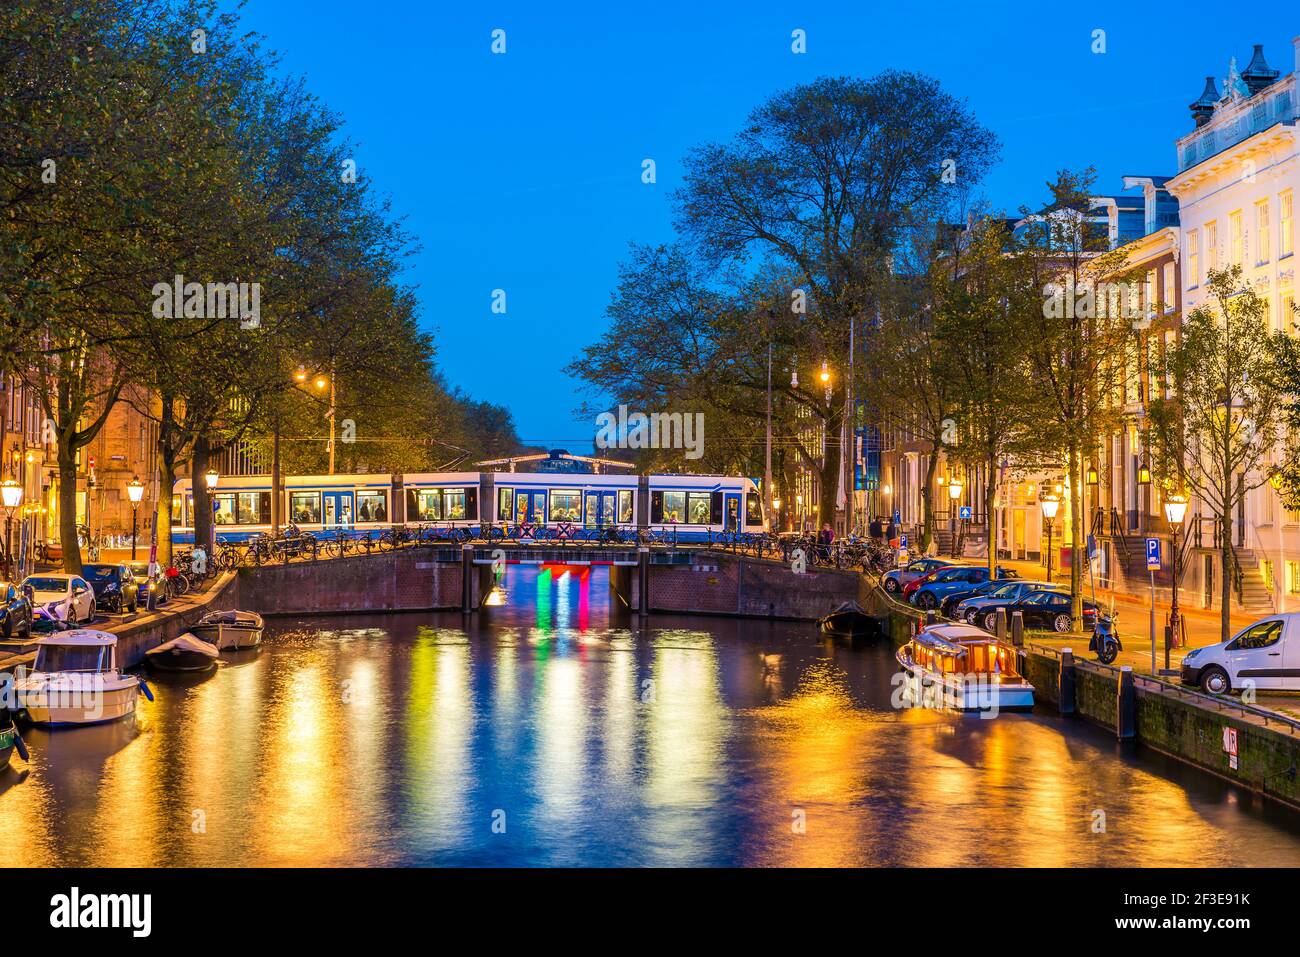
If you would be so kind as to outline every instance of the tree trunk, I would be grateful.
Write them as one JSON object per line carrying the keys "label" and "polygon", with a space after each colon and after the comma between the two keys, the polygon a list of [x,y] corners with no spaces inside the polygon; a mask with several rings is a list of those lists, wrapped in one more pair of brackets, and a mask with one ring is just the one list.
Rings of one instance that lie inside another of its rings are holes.
{"label": "tree trunk", "polygon": [[923,513],[922,520],[921,540],[919,546],[922,554],[927,553],[931,542],[934,538],[934,517],[933,500],[934,480],[938,465],[938,453],[935,447],[927,457],[927,468],[924,481],[921,488]]}
{"label": "tree trunk", "polygon": [[995,521],[995,502],[997,494],[996,465],[996,457],[990,454],[986,461],[986,480],[984,508],[986,527],[987,549],[987,566],[990,580],[995,579],[998,560]]}
{"label": "tree trunk", "polygon": [[80,575],[82,563],[77,530],[77,475],[76,452],[71,446],[71,437],[65,430],[58,434],[57,458],[59,481],[59,527],[63,558],[63,568],[66,573]]}
{"label": "tree trunk", "polygon": [[156,508],[157,560],[161,567],[167,567],[171,560],[171,505],[174,492],[176,450],[172,447],[176,437],[175,398],[164,395],[161,399],[161,409],[157,447],[158,477],[158,499]]}
{"label": "tree trunk", "polygon": [[[1231,539],[1233,496],[1231,492],[1224,496],[1223,508],[1221,516],[1221,540],[1220,544],[1222,573],[1221,578],[1221,641],[1226,642],[1231,639],[1232,633],[1230,616],[1231,610],[1233,556]],[[1232,488],[1229,484],[1225,488]]]}
{"label": "tree trunk", "polygon": [[206,435],[199,435],[194,442],[191,464],[191,483],[193,498],[193,510],[194,546],[200,545],[208,552],[209,543],[213,541],[212,528],[214,517],[210,496],[204,476],[209,467],[210,451],[210,443]]}

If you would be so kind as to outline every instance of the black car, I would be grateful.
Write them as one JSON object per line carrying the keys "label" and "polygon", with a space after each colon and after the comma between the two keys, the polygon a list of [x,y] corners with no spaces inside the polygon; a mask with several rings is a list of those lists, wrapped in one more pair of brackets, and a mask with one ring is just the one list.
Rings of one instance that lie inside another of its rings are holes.
{"label": "black car", "polygon": [[30,596],[21,588],[11,583],[0,583],[0,633],[5,641],[17,634],[27,639],[31,635],[33,610]]}
{"label": "black car", "polygon": [[[1071,611],[1072,599],[1068,593],[1052,590],[1042,590],[1029,593],[1019,600],[991,602],[980,610],[977,624],[990,632],[995,628],[997,608],[1005,608],[1008,624],[1014,612],[1021,611],[1025,629],[1051,630],[1062,633],[1071,631],[1073,626]],[[1095,602],[1085,599],[1083,603],[1083,615],[1085,630],[1091,630],[1096,623],[1097,607]]]}
{"label": "black car", "polygon": [[138,587],[131,571],[125,564],[115,563],[97,563],[82,565],[82,576],[93,588],[97,608],[114,614],[134,613],[138,606]]}

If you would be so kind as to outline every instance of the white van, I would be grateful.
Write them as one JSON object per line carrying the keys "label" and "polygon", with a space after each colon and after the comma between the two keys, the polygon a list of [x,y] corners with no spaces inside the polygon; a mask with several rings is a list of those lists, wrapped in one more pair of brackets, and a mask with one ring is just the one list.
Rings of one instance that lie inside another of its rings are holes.
{"label": "white van", "polygon": [[1227,642],[1194,649],[1183,658],[1180,676],[1183,684],[1198,685],[1207,693],[1220,694],[1241,690],[1249,681],[1257,689],[1300,690],[1300,612],[1268,616],[1247,627]]}

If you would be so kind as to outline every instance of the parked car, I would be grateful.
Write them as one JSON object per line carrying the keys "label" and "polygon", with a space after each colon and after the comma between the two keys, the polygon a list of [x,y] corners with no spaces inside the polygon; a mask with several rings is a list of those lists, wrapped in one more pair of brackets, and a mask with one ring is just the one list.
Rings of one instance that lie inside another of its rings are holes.
{"label": "parked car", "polygon": [[[989,581],[989,572],[987,566],[956,566],[938,570],[915,584],[916,588],[908,598],[911,603],[924,610],[934,610],[940,608],[945,599],[953,595],[965,595]],[[1018,577],[1016,571],[998,566],[996,581]]]}
{"label": "parked car", "polygon": [[1229,641],[1193,649],[1184,656],[1180,672],[1182,683],[1199,686],[1208,693],[1223,694],[1242,690],[1250,681],[1257,689],[1300,690],[1300,613],[1291,612],[1273,615],[1256,622],[1239,632]]}
{"label": "parked car", "polygon": [[[1073,624],[1071,595],[1064,591],[1055,589],[1047,590],[1035,590],[1018,599],[1008,601],[996,600],[985,606],[979,613],[977,623],[986,630],[993,631],[996,624],[996,610],[1005,607],[1008,621],[1015,612],[1021,612],[1026,629],[1052,630],[1061,633],[1072,631]],[[1097,606],[1095,602],[1085,598],[1083,605],[1083,618],[1086,629],[1090,630],[1096,623]]]}
{"label": "parked car", "polygon": [[896,595],[901,592],[905,585],[919,578],[940,567],[946,567],[952,564],[950,560],[942,560],[934,558],[922,558],[913,561],[901,568],[890,570],[882,576],[882,587],[888,592]]}
{"label": "parked car", "polygon": [[972,594],[953,603],[945,613],[954,619],[963,620],[969,624],[978,624],[981,611],[989,607],[996,607],[999,603],[1014,602],[1035,591],[1059,590],[1063,587],[1051,582],[1018,580],[989,582],[977,589]]}
{"label": "parked car", "polygon": [[95,618],[95,595],[90,585],[80,576],[63,573],[42,573],[29,576],[23,582],[24,586],[30,585],[33,591],[32,600],[33,606],[43,610],[53,617],[79,624],[90,622]]}
{"label": "parked car", "polygon": [[4,640],[10,640],[15,634],[25,638],[30,637],[32,629],[32,602],[27,592],[12,583],[0,583],[0,633]]}
{"label": "parked car", "polygon": [[116,563],[98,563],[82,565],[82,576],[90,583],[95,595],[96,607],[113,614],[136,613],[138,602],[138,586],[131,571],[126,564]]}
{"label": "parked car", "polygon": [[934,569],[927,574],[913,580],[904,585],[901,593],[904,598],[910,601],[912,596],[924,585],[935,581],[940,573],[948,571],[959,571],[964,572],[976,566],[956,562],[949,560],[944,564]]}
{"label": "parked car", "polygon": [[137,585],[137,602],[139,606],[147,605],[149,587],[153,587],[156,593],[155,604],[160,605],[167,603],[167,593],[163,579],[160,577],[151,585],[149,581],[149,561],[130,561],[125,563]]}

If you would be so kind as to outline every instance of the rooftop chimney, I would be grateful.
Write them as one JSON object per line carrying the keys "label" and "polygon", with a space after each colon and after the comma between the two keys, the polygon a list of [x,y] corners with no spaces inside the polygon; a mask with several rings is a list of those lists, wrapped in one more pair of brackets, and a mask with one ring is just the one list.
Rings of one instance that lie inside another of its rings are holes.
{"label": "rooftop chimney", "polygon": [[1278,70],[1269,68],[1264,56],[1262,44],[1254,44],[1252,59],[1246,69],[1241,75],[1247,86],[1251,95],[1257,94],[1274,82],[1280,74]]}
{"label": "rooftop chimney", "polygon": [[1207,75],[1205,87],[1199,98],[1189,105],[1196,127],[1200,127],[1208,123],[1212,116],[1219,97],[1214,77]]}

